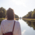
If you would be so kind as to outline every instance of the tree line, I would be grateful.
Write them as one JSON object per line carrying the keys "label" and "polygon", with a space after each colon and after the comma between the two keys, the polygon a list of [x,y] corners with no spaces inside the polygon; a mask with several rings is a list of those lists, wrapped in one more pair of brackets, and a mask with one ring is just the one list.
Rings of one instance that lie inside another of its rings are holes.
{"label": "tree line", "polygon": [[[6,9],[2,7],[0,7],[0,18],[5,18],[6,14]],[[15,18],[19,18],[19,16],[15,14]]]}
{"label": "tree line", "polygon": [[29,13],[21,18],[35,18],[35,9],[33,11],[27,12]]}

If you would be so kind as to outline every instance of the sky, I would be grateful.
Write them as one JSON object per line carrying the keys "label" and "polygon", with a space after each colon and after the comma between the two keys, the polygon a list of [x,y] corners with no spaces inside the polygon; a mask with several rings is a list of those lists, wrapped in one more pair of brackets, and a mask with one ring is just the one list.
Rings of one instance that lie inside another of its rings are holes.
{"label": "sky", "polygon": [[35,8],[35,0],[0,0],[0,7],[4,7],[7,11],[8,8],[12,8],[14,10],[15,14],[16,14],[20,17],[21,17],[25,16],[28,12],[33,11]]}

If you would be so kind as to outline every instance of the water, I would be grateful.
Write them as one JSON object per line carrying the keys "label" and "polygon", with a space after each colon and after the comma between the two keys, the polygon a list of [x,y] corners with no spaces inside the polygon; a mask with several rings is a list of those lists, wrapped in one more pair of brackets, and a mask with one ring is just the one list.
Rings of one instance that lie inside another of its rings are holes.
{"label": "water", "polygon": [[35,35],[35,29],[33,28],[34,27],[29,24],[28,26],[28,23],[22,20],[22,19],[20,20],[19,20],[21,27],[21,31],[22,35]]}
{"label": "water", "polygon": [[21,30],[22,35],[35,35],[35,23],[34,25],[35,21],[34,23],[26,21],[28,22],[25,22],[25,21],[21,19],[22,20],[19,19],[18,21],[20,22]]}

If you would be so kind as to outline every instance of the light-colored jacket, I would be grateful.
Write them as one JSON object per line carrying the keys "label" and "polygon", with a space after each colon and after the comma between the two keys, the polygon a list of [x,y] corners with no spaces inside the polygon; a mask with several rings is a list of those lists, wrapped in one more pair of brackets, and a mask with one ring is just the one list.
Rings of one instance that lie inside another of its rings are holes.
{"label": "light-colored jacket", "polygon": [[21,35],[21,31],[20,24],[18,21],[13,20],[3,20],[1,23],[0,34],[1,35],[4,33],[4,34],[8,32],[12,32],[13,27],[14,23],[14,21],[15,21],[15,25],[13,33],[15,35]]}

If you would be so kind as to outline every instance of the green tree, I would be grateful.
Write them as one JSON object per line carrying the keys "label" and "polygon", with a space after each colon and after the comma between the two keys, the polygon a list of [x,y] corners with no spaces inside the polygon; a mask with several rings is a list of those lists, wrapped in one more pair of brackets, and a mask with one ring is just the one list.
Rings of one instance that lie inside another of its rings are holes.
{"label": "green tree", "polygon": [[19,16],[15,14],[15,18],[19,18]]}
{"label": "green tree", "polygon": [[32,13],[32,18],[35,18],[35,8],[34,11]]}
{"label": "green tree", "polygon": [[0,9],[0,18],[5,18],[6,14],[6,10],[2,7]]}
{"label": "green tree", "polygon": [[31,10],[27,15],[27,18],[31,18],[32,12]]}

